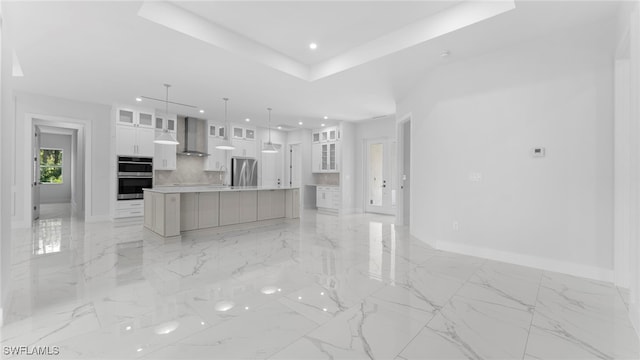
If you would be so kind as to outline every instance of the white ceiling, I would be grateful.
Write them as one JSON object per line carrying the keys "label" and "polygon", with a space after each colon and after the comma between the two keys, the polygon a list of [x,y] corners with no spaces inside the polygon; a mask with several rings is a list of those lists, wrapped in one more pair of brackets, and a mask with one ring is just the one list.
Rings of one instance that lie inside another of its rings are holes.
{"label": "white ceiling", "polygon": [[[272,122],[298,126],[297,121],[304,121],[304,127],[317,127],[322,121],[331,124],[331,120],[360,121],[395,112],[395,100],[403,96],[425,73],[447,63],[458,61],[544,34],[611,18],[616,14],[618,4],[610,1],[597,2],[517,1],[515,9],[435,38],[362,63],[314,81],[305,80],[275,69],[256,58],[247,57],[243,50],[233,51],[234,44],[224,47],[214,45],[138,16],[142,2],[2,2],[5,37],[3,43],[16,50],[25,77],[14,79],[14,87],[19,90],[105,104],[121,103],[133,105],[136,95],[164,98],[163,82],[172,84],[169,100],[202,106],[208,119],[223,118],[223,97],[229,97],[230,121],[242,121],[247,116],[256,124],[266,124],[268,106],[273,108]],[[431,19],[462,4],[455,2],[268,2],[203,2],[177,2],[181,8],[197,14],[210,23],[301,64],[311,66],[335,57],[414,23]],[[202,116],[188,109],[174,106],[169,111],[195,116]],[[307,48],[309,41],[316,41],[319,47],[314,53]],[[446,48],[452,55],[444,59],[438,55]],[[163,103],[146,103],[151,107],[164,109]],[[3,61],[11,61],[7,51],[3,51]],[[330,116],[329,122],[322,119],[323,115]]]}

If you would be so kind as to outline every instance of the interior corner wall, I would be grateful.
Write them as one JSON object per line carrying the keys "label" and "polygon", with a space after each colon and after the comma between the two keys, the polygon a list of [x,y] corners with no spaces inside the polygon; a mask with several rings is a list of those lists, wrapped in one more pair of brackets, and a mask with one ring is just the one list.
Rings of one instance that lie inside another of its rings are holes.
{"label": "interior corner wall", "polygon": [[[109,220],[110,204],[109,194],[110,182],[115,181],[110,175],[111,141],[112,134],[110,130],[111,118],[111,107],[107,105],[89,103],[43,95],[18,92],[14,93],[16,101],[15,132],[15,138],[19,145],[27,136],[26,132],[31,130],[25,128],[25,118],[30,114],[46,117],[69,119],[91,126],[91,159],[86,159],[87,165],[91,167],[91,173],[88,183],[84,185],[84,190],[91,192],[91,203],[85,211],[85,220],[89,222],[96,221]],[[25,178],[26,167],[31,165],[25,162],[21,144],[15,154],[15,176],[16,180],[15,203],[15,215],[12,220],[16,223],[27,223],[30,219],[24,219],[28,200],[27,194],[31,191],[29,185],[29,179]],[[79,147],[79,151],[86,150],[84,145],[89,143],[85,140]],[[80,162],[85,157],[79,156]]]}
{"label": "interior corner wall", "polygon": [[[439,67],[425,76],[413,90],[397,104],[397,114],[412,114],[412,179],[411,234],[442,249],[597,279],[611,281],[613,276],[613,86],[612,31],[606,31],[610,24],[598,24],[520,43],[503,49]],[[545,147],[547,156],[539,158],[532,157],[533,147]],[[453,222],[458,222],[458,231],[454,230]]]}
{"label": "interior corner wall", "polygon": [[2,326],[4,317],[4,310],[8,302],[10,278],[11,250],[11,233],[10,229],[11,209],[10,171],[6,171],[10,164],[7,138],[11,137],[8,125],[10,116],[8,111],[11,99],[7,92],[8,74],[8,62],[5,58],[7,53],[6,41],[4,41],[2,5],[0,1],[0,165],[0,206],[0,326]]}
{"label": "interior corner wall", "polygon": [[62,174],[63,180],[61,184],[41,184],[40,199],[41,204],[62,203],[71,203],[71,195],[72,191],[71,187],[72,177],[72,135],[41,133],[41,149],[61,149],[63,156]]}
{"label": "interior corner wall", "polygon": [[387,138],[392,141],[396,141],[396,129],[395,116],[391,115],[384,118],[356,123],[355,140],[355,175],[355,184],[362,184],[362,186],[355,186],[354,197],[354,208],[355,212],[360,213],[364,212],[365,202],[365,193],[367,187],[365,181],[367,166],[365,162],[366,154],[365,141],[369,139],[380,139]]}
{"label": "interior corner wall", "polygon": [[[630,160],[630,170],[631,176],[630,183],[635,185],[631,187],[629,205],[629,221],[630,235],[628,259],[629,279],[629,316],[636,331],[640,337],[640,220],[640,187],[639,183],[640,177],[640,56],[640,6],[638,2],[633,3],[629,2],[621,6],[618,22],[617,40],[622,41],[628,41],[629,47],[629,112],[629,129],[631,153]],[[625,38],[627,31],[630,38]]]}

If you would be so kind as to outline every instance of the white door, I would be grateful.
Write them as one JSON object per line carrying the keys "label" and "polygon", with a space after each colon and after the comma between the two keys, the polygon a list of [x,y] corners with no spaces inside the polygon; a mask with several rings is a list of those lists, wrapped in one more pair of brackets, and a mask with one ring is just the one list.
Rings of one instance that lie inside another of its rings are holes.
{"label": "white door", "polygon": [[40,156],[41,138],[41,134],[40,130],[38,126],[34,126],[34,135],[32,143],[32,160],[33,167],[32,174],[33,172],[32,185],[32,220],[38,219],[40,215]]}
{"label": "white door", "polygon": [[275,187],[279,186],[284,185],[283,172],[284,165],[283,163],[284,157],[282,149],[275,153],[261,153],[262,163],[261,167],[262,171],[261,181],[263,186],[268,186]]}
{"label": "white door", "polygon": [[395,172],[395,161],[393,161],[395,154],[395,142],[387,140],[369,140],[365,143],[367,156],[366,165],[365,192],[365,208],[367,212],[381,213],[386,214],[395,214],[396,202],[396,196],[394,176]]}
{"label": "white door", "polygon": [[289,166],[289,186],[300,187],[301,183],[301,163],[300,144],[294,144],[289,146],[288,162]]}

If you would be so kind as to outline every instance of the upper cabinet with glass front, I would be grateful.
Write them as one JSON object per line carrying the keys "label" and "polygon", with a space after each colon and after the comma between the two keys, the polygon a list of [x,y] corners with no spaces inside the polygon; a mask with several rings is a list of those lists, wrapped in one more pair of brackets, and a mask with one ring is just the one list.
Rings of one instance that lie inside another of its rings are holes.
{"label": "upper cabinet with glass front", "polygon": [[338,126],[317,129],[312,131],[312,159],[311,164],[313,173],[335,173],[340,171],[339,162],[341,154],[340,155],[339,131]]}
{"label": "upper cabinet with glass front", "polygon": [[130,109],[119,108],[117,111],[117,124],[121,125],[137,127],[152,128],[154,127],[154,116],[153,112],[149,111],[138,111]]}
{"label": "upper cabinet with glass front", "polygon": [[177,116],[172,114],[168,115],[170,116],[166,116],[163,114],[157,114],[159,115],[155,115],[155,129],[158,130],[163,130],[166,126],[166,129],[170,132],[175,133],[176,131]]}

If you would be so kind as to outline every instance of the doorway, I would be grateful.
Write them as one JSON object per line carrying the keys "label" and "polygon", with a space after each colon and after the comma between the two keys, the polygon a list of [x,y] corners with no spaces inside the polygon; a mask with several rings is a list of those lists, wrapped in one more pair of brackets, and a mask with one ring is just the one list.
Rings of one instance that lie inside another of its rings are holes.
{"label": "doorway", "polygon": [[[76,186],[78,174],[77,167],[77,129],[72,129],[47,125],[40,125],[36,122],[34,134],[34,170],[33,195],[32,199],[34,212],[38,211],[40,218],[44,218],[42,212],[46,206],[49,216],[56,216],[51,211],[57,209],[64,209],[64,213],[70,213],[69,209],[73,210],[75,208],[73,199],[78,197]],[[34,213],[34,219],[38,218]]]}
{"label": "doorway", "polygon": [[[24,158],[30,165],[26,169],[30,183],[31,191],[27,191],[25,219],[32,219],[17,227],[31,227],[36,218],[43,219],[43,203],[46,208],[48,216],[52,216],[51,211],[58,209],[63,209],[65,214],[87,220],[86,212],[91,208],[86,204],[91,202],[90,188],[91,164],[85,162],[90,157],[90,123],[85,121],[40,115],[27,114],[25,120],[27,128],[33,130],[26,133]],[[49,144],[42,141],[48,136],[52,138],[58,137],[65,139],[68,145]],[[45,157],[63,159],[59,164],[55,161],[42,163],[41,150],[49,149]],[[55,168],[64,164],[67,168],[60,171],[63,177],[56,179],[54,175],[61,170]],[[65,206],[49,206],[52,204],[62,204]],[[43,174],[43,168],[47,168],[48,172]],[[68,190],[62,192],[62,186]],[[48,178],[43,180],[44,175]]]}
{"label": "doorway", "polygon": [[365,197],[365,211],[367,212],[393,215],[396,211],[396,193],[394,180],[396,171],[395,161],[396,143],[388,139],[371,139],[365,141],[366,166]]}

